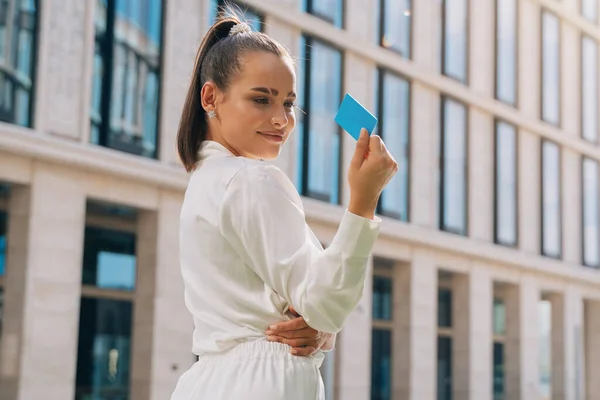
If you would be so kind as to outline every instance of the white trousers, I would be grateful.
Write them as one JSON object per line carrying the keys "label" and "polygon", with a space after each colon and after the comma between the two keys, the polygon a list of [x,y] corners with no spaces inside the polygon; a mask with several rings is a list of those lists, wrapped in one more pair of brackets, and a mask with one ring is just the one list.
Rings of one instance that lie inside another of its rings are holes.
{"label": "white trousers", "polygon": [[182,375],[170,400],[324,400],[324,388],[319,368],[323,359],[322,354],[311,357],[300,357],[291,355],[289,346],[260,339],[255,341],[240,344],[225,352],[217,354],[201,355],[198,362]]}

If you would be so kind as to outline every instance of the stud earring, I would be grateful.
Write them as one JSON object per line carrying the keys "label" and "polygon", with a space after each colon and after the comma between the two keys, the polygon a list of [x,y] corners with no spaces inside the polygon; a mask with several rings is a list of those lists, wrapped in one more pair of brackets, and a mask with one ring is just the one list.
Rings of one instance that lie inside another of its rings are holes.
{"label": "stud earring", "polygon": [[216,112],[214,110],[210,110],[207,112],[208,118],[212,119],[216,117]]}

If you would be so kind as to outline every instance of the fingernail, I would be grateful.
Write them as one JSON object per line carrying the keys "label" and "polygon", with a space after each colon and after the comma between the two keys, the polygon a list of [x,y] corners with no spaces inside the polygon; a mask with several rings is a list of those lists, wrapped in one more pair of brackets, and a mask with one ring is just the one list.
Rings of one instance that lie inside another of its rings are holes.
{"label": "fingernail", "polygon": [[270,330],[275,331],[277,330],[277,326],[275,325],[271,325],[269,328]]}
{"label": "fingernail", "polygon": [[270,330],[268,330],[264,333],[266,333],[266,335],[270,335],[274,333]]}
{"label": "fingernail", "polygon": [[298,351],[296,350],[291,350],[291,354],[296,355],[298,354]]}
{"label": "fingernail", "polygon": [[267,336],[267,339],[270,341],[274,341],[276,340],[275,336]]}

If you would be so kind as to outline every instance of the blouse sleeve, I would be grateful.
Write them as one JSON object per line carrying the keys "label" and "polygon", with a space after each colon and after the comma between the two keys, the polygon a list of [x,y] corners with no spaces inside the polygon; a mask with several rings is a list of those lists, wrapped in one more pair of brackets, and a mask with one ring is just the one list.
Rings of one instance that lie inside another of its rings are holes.
{"label": "blouse sleeve", "polygon": [[346,319],[355,308],[362,297],[368,259],[378,234],[380,219],[369,220],[346,211],[331,244],[325,251],[311,239],[312,233],[306,222],[301,200],[292,184],[282,171],[267,163],[244,168],[230,181],[220,209],[220,231],[244,261],[267,285],[290,303],[312,328],[323,332],[336,333],[340,331]]}

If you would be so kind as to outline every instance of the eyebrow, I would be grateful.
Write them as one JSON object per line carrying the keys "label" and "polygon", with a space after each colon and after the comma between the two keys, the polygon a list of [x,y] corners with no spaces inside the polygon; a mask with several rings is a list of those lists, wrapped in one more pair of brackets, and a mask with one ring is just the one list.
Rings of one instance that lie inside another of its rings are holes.
{"label": "eyebrow", "polygon": [[[275,96],[279,95],[279,91],[275,89],[271,88],[270,89],[265,87],[256,87],[251,89],[251,90],[267,94],[271,94]],[[297,97],[296,93],[294,91],[290,91],[287,96],[288,97]]]}

